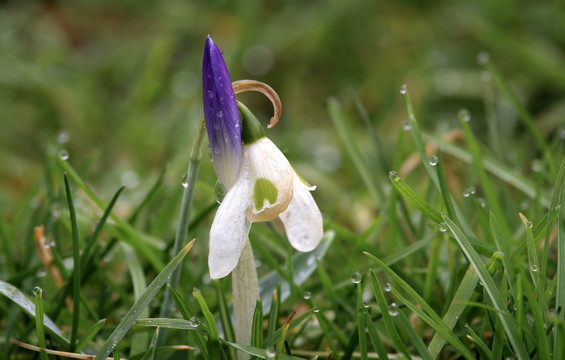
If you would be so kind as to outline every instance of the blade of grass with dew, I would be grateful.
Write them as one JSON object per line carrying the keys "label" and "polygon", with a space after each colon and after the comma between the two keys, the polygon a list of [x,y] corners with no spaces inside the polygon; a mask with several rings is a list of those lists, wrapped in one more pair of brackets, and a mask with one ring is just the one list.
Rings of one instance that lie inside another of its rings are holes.
{"label": "blade of grass with dew", "polygon": [[217,325],[213,315],[210,311],[205,300],[202,295],[199,289],[194,288],[192,293],[197,301],[206,320],[208,327],[208,352],[212,360],[220,360],[219,333]]}
{"label": "blade of grass with dew", "polygon": [[[244,352],[248,354],[262,359],[271,360],[273,359],[272,355],[270,354],[270,350],[263,349],[245,345],[233,343],[228,342],[220,338],[221,342],[237,350]],[[297,357],[282,353],[281,353],[279,357],[274,359],[286,360],[304,360],[301,358]]]}
{"label": "blade of grass with dew", "polygon": [[[307,303],[312,307],[315,316],[319,324],[321,330],[324,336],[326,342],[332,353],[337,354],[338,350],[337,345],[335,340],[340,341],[340,337],[343,341],[342,333],[338,331],[333,331],[332,325],[336,325],[331,321],[327,319],[327,318],[317,305],[315,305],[311,299]],[[343,342],[346,343],[346,340]]]}
{"label": "blade of grass with dew", "polygon": [[[216,280],[213,280],[216,290],[218,304],[220,317],[220,323],[221,323],[225,339],[230,342],[235,342],[235,335],[231,318],[230,313],[224,293],[222,289],[220,281]],[[237,353],[234,348],[229,347],[228,349],[230,356],[230,358],[234,360],[237,359]]]}
{"label": "blade of grass with dew", "polygon": [[[47,348],[46,343],[44,327],[43,323],[44,315],[43,303],[42,294],[42,290],[39,286],[34,288],[35,302],[35,317],[36,331],[38,340],[38,344],[40,348],[45,349]],[[40,359],[44,360],[48,360],[47,352],[40,351]]]}
{"label": "blade of grass with dew", "polygon": [[[536,187],[533,182],[524,176],[518,175],[507,166],[493,158],[483,157],[483,165],[486,170],[497,178],[521,191],[532,199],[537,199],[539,196],[541,204],[545,207],[550,207],[550,201],[548,195],[543,192],[540,197],[538,193],[537,195]],[[440,150],[466,163],[470,164],[473,162],[473,158],[469,151],[449,143],[437,136],[429,134],[424,134],[425,140],[433,142],[438,146]]]}
{"label": "blade of grass with dew", "polygon": [[[549,245],[552,220],[554,213],[559,214],[561,207],[563,204],[563,190],[565,179],[565,158],[564,156],[560,166],[553,190],[551,203],[545,231],[544,243],[543,244],[544,250],[542,254],[541,269],[542,280],[541,293],[544,293],[545,289],[545,279],[547,268],[547,264],[549,253]],[[559,317],[562,321],[565,320],[565,270],[563,264],[565,264],[565,246],[558,230],[557,234],[560,241],[557,242],[558,255],[557,264],[558,264],[557,275],[558,280],[556,298],[556,309],[562,309],[559,314]],[[558,228],[559,230],[559,220],[557,220]]]}
{"label": "blade of grass with dew", "polygon": [[409,358],[411,357],[400,336],[393,321],[392,317],[389,312],[389,306],[386,301],[385,297],[379,282],[374,271],[370,270],[370,276],[371,282],[377,303],[381,311],[383,321],[388,334],[395,349]]}
{"label": "blade of grass with dew", "polygon": [[466,324],[465,323],[465,328],[469,334],[472,340],[477,346],[480,351],[486,359],[493,359],[492,352],[488,347],[480,336],[474,331],[470,325]]}
{"label": "blade of grass with dew", "polygon": [[516,281],[516,274],[514,269],[513,254],[511,250],[511,244],[509,243],[509,239],[502,235],[498,222],[493,214],[491,212],[489,217],[490,223],[490,229],[496,244],[499,250],[503,252],[502,261],[505,270],[508,281],[512,294],[518,294],[515,287]]}
{"label": "blade of grass with dew", "polygon": [[327,106],[330,117],[333,122],[337,132],[345,146],[348,154],[372,197],[374,202],[378,204],[382,202],[383,196],[379,191],[375,184],[375,176],[362,157],[360,151],[356,145],[356,141],[347,127],[348,122],[344,113],[338,100],[334,98],[329,98],[327,102]]}
{"label": "blade of grass with dew", "polygon": [[[188,304],[184,301],[178,292],[168,285],[170,291],[177,308],[183,317],[185,321],[190,322],[193,316],[194,316],[192,311],[190,311]],[[206,340],[202,332],[198,331],[192,333],[198,347],[202,354],[204,359],[208,360],[209,358],[208,352],[206,344]],[[191,324],[191,327],[195,329],[194,324]],[[202,328],[203,326],[202,324],[198,325]]]}
{"label": "blade of grass with dew", "polygon": [[126,334],[139,315],[142,310],[145,309],[157,294],[162,286],[166,283],[169,277],[193,246],[195,240],[192,240],[171,261],[157,276],[147,288],[142,296],[137,300],[100,349],[95,359],[96,360],[103,360],[108,356]]}
{"label": "blade of grass with dew", "polygon": [[[159,256],[162,244],[155,239],[139,232],[123,219],[112,212],[110,216],[124,233],[126,236],[122,237],[121,239],[143,254],[151,263],[155,270],[160,271],[164,265]],[[102,211],[108,207],[93,191],[89,189],[71,165],[65,160],[59,158],[59,165],[65,170],[67,174],[87,195]]]}
{"label": "blade of grass with dew", "polygon": [[415,330],[412,325],[403,312],[399,311],[397,316],[395,318],[395,322],[398,328],[403,330],[408,336],[411,342],[414,347],[422,357],[422,359],[429,360],[434,360],[428,349],[424,343],[421,336]]}
{"label": "blade of grass with dew", "polygon": [[539,303],[533,287],[522,275],[518,280],[522,282],[524,292],[528,300],[528,305],[530,309],[529,313],[533,319],[533,325],[537,341],[536,346],[538,357],[540,359],[551,359],[550,350],[549,339],[546,333],[545,324],[542,308]]}
{"label": "blade of grass with dew", "polygon": [[357,326],[359,346],[360,358],[362,360],[367,360],[368,358],[367,354],[368,350],[367,343],[367,337],[365,331],[364,314],[364,310],[365,310],[362,296],[361,281],[360,283],[355,284],[356,288],[356,310]]}
{"label": "blade of grass with dew", "polygon": [[426,216],[437,223],[442,222],[440,212],[435,209],[426,201],[404,182],[399,176],[395,174],[391,174],[389,177],[393,185],[396,189],[405,199],[419,210]]}
{"label": "blade of grass with dew", "polygon": [[[201,150],[205,132],[204,117],[200,122],[190,155],[188,169],[186,175],[186,181],[183,180],[183,186],[185,184],[179,217],[179,220],[172,251],[174,257],[179,252],[183,243],[187,240],[192,206],[199,170],[201,158]],[[172,297],[167,288],[165,294],[161,308],[160,317],[169,317],[172,312],[171,306],[173,301]],[[178,268],[172,275],[169,282],[173,288],[176,288],[180,278],[182,268]],[[162,333],[163,342],[166,337],[166,333]]]}
{"label": "blade of grass with dew", "polygon": [[68,178],[66,172],[64,175],[64,179],[66,194],[70,216],[71,224],[71,232],[73,248],[73,280],[72,285],[73,311],[71,335],[70,353],[75,351],[78,333],[80,314],[80,281],[81,277],[80,252],[80,248],[78,236],[78,229],[75,211]]}
{"label": "blade of grass with dew", "polygon": [[[396,285],[400,286],[416,304],[421,307],[423,311],[407,300],[404,303],[408,306],[422,318],[426,322],[431,326],[443,337],[455,347],[464,356],[470,360],[472,357],[466,348],[456,336],[451,331],[439,316],[415,290],[391,269],[380,260],[368,252],[363,252],[369,257],[385,270],[394,281]],[[398,297],[404,299],[398,292],[394,292]],[[373,269],[370,273],[374,273]],[[385,315],[383,312],[383,318]]]}
{"label": "blade of grass with dew", "polygon": [[[456,291],[449,307],[442,319],[448,328],[451,330],[455,327],[459,317],[466,308],[466,302],[468,302],[474,292],[479,280],[474,271],[470,267],[465,274]],[[433,358],[437,358],[441,351],[447,341],[437,332],[436,332],[429,343],[428,348]]]}
{"label": "blade of grass with dew", "polygon": [[[449,330],[453,330],[460,316],[466,308],[474,292],[479,281],[479,279],[472,267],[469,266],[452,299],[448,309],[442,319]],[[446,340],[437,333],[435,333],[428,347],[433,357],[437,358],[446,342]],[[492,255],[487,264],[487,270],[492,274],[495,270],[496,262],[500,260],[504,257],[497,251]]]}
{"label": "blade of grass with dew", "polygon": [[388,355],[379,335],[378,336],[378,331],[369,314],[367,310],[364,313],[364,319],[365,325],[368,331],[369,337],[374,348],[377,353],[379,359],[388,359]]}
{"label": "blade of grass with dew", "polygon": [[498,315],[503,324],[510,342],[515,352],[518,359],[528,359],[529,355],[521,339],[515,322],[508,313],[506,306],[498,289],[492,278],[488,273],[484,264],[475,250],[467,238],[452,220],[444,215],[444,220],[450,229],[455,238],[468,259],[475,269],[484,287],[498,312]]}
{"label": "blade of grass with dew", "polygon": [[533,236],[532,229],[533,225],[522,213],[518,213],[525,228],[526,234],[527,253],[528,261],[528,265],[530,275],[535,287],[539,282],[539,265],[538,267],[539,261]]}
{"label": "blade of grass with dew", "polygon": [[432,241],[428,257],[428,262],[426,272],[423,295],[425,300],[428,301],[432,300],[433,292],[438,279],[437,278],[440,261],[441,250],[443,243],[443,236],[436,236]]}
{"label": "blade of grass with dew", "polygon": [[[0,280],[0,295],[2,295],[17,305],[29,316],[33,319],[35,319],[36,308],[34,302],[30,300],[17,288],[11,284]],[[54,338],[65,344],[70,344],[69,340],[65,338],[62,332],[52,320],[46,315],[44,314],[43,325]]]}
{"label": "blade of grass with dew", "polygon": [[84,335],[80,338],[78,342],[77,341],[76,350],[77,352],[81,352],[96,335],[97,335],[104,325],[106,321],[106,319],[101,319],[94,324],[88,329],[85,331]]}
{"label": "blade of grass with dew", "polygon": [[330,302],[331,308],[335,311],[337,311],[337,297],[335,292],[334,285],[319,259],[316,259],[318,276],[324,290],[324,298]]}
{"label": "blade of grass with dew", "polygon": [[425,307],[418,303],[413,303],[404,296],[393,286],[391,291],[398,300],[400,302],[405,305],[426,323],[450,343],[456,350],[460,352],[463,357],[469,360],[474,359],[474,358],[467,348],[461,341],[446,325],[440,318],[439,322],[434,316],[431,316],[421,309]]}
{"label": "blade of grass with dew", "polygon": [[[132,280],[134,296],[136,300],[140,298],[146,289],[146,284],[145,277],[142,266],[137,256],[131,247],[124,243],[120,243],[121,246],[124,253],[128,269]],[[149,340],[146,333],[136,333],[132,335],[131,347],[129,353],[131,358],[131,356],[145,352],[146,348],[147,348]],[[149,309],[146,308],[140,312],[139,316],[143,318],[149,317]]]}
{"label": "blade of grass with dew", "polygon": [[425,147],[420,129],[416,117],[411,99],[405,85],[403,85],[401,89],[401,93],[405,104],[408,115],[411,130],[416,148],[421,160],[422,164],[435,185],[439,190],[439,184],[436,172],[433,167],[430,163]]}
{"label": "blade of grass with dew", "polygon": [[479,145],[470,127],[468,121],[469,114],[465,111],[460,111],[458,114],[461,126],[465,135],[466,143],[473,160],[472,165],[477,173],[488,204],[499,221],[501,225],[501,229],[504,235],[510,238],[511,236],[510,226],[506,220],[505,214],[502,209],[499,199],[491,181],[490,180],[484,167]]}

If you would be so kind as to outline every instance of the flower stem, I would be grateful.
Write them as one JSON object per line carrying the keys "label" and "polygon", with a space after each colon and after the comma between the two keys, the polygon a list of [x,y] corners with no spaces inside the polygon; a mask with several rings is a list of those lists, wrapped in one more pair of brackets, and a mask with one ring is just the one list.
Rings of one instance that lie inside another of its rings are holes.
{"label": "flower stem", "polygon": [[[259,298],[259,291],[258,280],[255,262],[250,242],[248,239],[243,250],[238,264],[232,273],[232,277],[234,324],[236,342],[240,344],[247,345],[251,345],[251,335],[253,318],[256,302]],[[245,360],[249,358],[249,354],[239,351],[238,354],[238,360]]]}

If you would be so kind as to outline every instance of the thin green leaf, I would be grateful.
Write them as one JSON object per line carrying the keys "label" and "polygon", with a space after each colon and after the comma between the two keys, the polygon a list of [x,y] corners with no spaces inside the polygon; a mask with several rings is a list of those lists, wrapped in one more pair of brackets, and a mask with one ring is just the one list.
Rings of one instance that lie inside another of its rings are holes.
{"label": "thin green leaf", "polygon": [[[35,303],[27,298],[22,292],[11,284],[0,280],[0,294],[4,296],[17,305],[29,316],[33,319],[35,319],[36,309]],[[64,336],[62,332],[52,320],[46,315],[44,315],[43,324],[47,331],[56,339],[65,344],[71,344]]]}
{"label": "thin green leaf", "polygon": [[398,329],[403,329],[410,339],[412,343],[416,349],[423,359],[430,360],[434,359],[430,353],[428,349],[424,343],[420,334],[418,334],[404,314],[400,310],[397,316],[395,317]]}
{"label": "thin green leaf", "polygon": [[78,236],[78,229],[74,204],[67,175],[65,172],[64,176],[64,180],[66,193],[70,216],[71,226],[71,232],[73,248],[73,289],[72,293],[73,303],[73,312],[71,336],[70,353],[75,351],[78,333],[80,314],[80,281],[81,277],[80,252],[80,248]]}
{"label": "thin green leaf", "polygon": [[[35,300],[35,307],[36,311],[35,316],[36,329],[38,340],[38,344],[40,348],[45,349],[47,348],[46,344],[45,333],[43,324],[44,314],[42,296],[42,290],[39,286],[34,288]],[[40,351],[40,358],[43,360],[48,360],[47,353],[44,351]]]}
{"label": "thin green leaf", "polygon": [[149,348],[148,348],[143,357],[142,360],[153,360],[155,354],[155,350],[157,345],[157,341],[159,336],[160,327],[157,327],[152,338]]}
{"label": "thin green leaf", "polygon": [[442,220],[440,214],[440,212],[433,208],[430,204],[407,185],[397,174],[391,173],[389,177],[393,185],[396,189],[405,199],[419,210],[426,216],[435,222],[439,224]]}
{"label": "thin green leaf", "polygon": [[260,299],[257,299],[256,305],[253,316],[252,328],[251,345],[257,347],[259,347],[263,342],[263,319],[262,304]]}
{"label": "thin green leaf", "polygon": [[78,341],[76,347],[76,351],[79,352],[83,350],[93,338],[97,335],[104,325],[106,321],[106,319],[101,319],[91,326]]}
{"label": "thin green leaf", "polygon": [[536,347],[539,359],[550,359],[550,346],[548,337],[546,333],[544,317],[542,312],[542,308],[537,299],[537,294],[534,294],[534,290],[529,282],[525,280],[523,276],[519,276],[518,281],[522,282],[523,288],[524,291],[528,300],[528,305],[530,309],[530,313],[533,318],[533,324],[537,341]]}
{"label": "thin green leaf", "polygon": [[506,306],[498,289],[492,278],[488,273],[484,264],[476,251],[472,246],[467,238],[461,231],[453,221],[444,215],[444,219],[458,243],[468,259],[475,269],[487,292],[496,309],[499,311],[498,315],[503,324],[510,342],[519,359],[528,359],[529,355],[519,335],[518,330],[514,321],[508,313]]}
{"label": "thin green leaf", "polygon": [[367,337],[365,331],[364,310],[365,310],[363,301],[362,296],[362,292],[361,283],[356,283],[356,291],[357,295],[356,300],[356,307],[357,327],[359,343],[360,360],[367,360],[368,358],[367,351],[368,353],[367,342]]}
{"label": "thin green leaf", "polygon": [[126,334],[139,315],[142,310],[145,309],[157,294],[161,288],[167,281],[170,275],[180,264],[182,260],[190,250],[194,244],[194,240],[191,240],[179,253],[157,276],[147,288],[142,296],[137,300],[100,349],[95,359],[96,360],[103,360],[108,356]]}
{"label": "thin green leaf", "polygon": [[275,291],[274,289],[271,302],[271,306],[268,326],[267,331],[267,338],[266,342],[270,344],[274,344],[274,336],[275,330],[277,326],[279,313],[280,303],[280,295],[281,287],[280,283],[277,283]]}
{"label": "thin green leaf", "polygon": [[472,339],[477,345],[482,354],[487,358],[485,359],[492,359],[492,352],[485,343],[481,337],[477,335],[470,325],[466,324],[465,323],[465,328],[471,337]]}
{"label": "thin green leaf", "polygon": [[388,359],[388,355],[379,335],[378,336],[378,331],[369,314],[366,310],[364,314],[365,325],[368,329],[369,337],[374,348],[378,355],[378,359]]}
{"label": "thin green leaf", "polygon": [[376,300],[381,312],[385,327],[393,345],[397,351],[403,353],[407,358],[411,358],[411,357],[406,348],[403,341],[400,337],[396,328],[393,321],[392,317],[389,312],[389,306],[386,301],[385,297],[379,282],[373,270],[370,270],[370,276],[372,285]]}
{"label": "thin green leaf", "polygon": [[[217,297],[220,316],[220,323],[221,323],[225,339],[230,342],[235,342],[235,335],[231,318],[228,306],[222,289],[219,280],[213,280],[216,290]],[[237,359],[237,351],[229,346],[228,350],[230,354],[230,358],[234,360]]]}
{"label": "thin green leaf", "polygon": [[217,325],[213,315],[210,311],[199,289],[195,288],[193,290],[193,295],[197,301],[206,320],[208,327],[208,351],[212,360],[219,360],[220,356],[219,341],[219,333]]}

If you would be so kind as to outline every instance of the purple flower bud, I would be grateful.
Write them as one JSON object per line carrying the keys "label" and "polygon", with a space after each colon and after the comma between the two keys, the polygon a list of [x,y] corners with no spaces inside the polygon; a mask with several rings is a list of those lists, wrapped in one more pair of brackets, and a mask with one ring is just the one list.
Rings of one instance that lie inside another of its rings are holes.
{"label": "purple flower bud", "polygon": [[212,158],[218,178],[229,190],[238,179],[242,158],[242,150],[240,116],[231,81],[225,62],[219,49],[211,38],[207,36],[204,49],[202,75],[203,89],[203,101],[205,120]]}

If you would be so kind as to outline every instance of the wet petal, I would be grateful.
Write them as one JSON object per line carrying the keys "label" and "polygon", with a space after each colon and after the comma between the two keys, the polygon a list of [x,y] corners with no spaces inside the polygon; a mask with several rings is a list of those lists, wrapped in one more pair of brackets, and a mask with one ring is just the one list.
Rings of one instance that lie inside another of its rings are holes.
{"label": "wet petal", "polygon": [[321,213],[310,192],[314,187],[310,188],[301,181],[295,173],[294,178],[294,195],[286,211],[280,214],[279,216],[283,223],[290,243],[296,249],[303,252],[312,251],[320,242],[323,235],[323,222]]}
{"label": "wet petal", "polygon": [[247,240],[251,224],[247,219],[245,215],[246,210],[250,205],[251,197],[249,193],[249,185],[246,177],[242,176],[227,194],[220,206],[215,217],[210,231],[209,254],[208,261],[211,279],[217,279],[227,276],[237,265],[242,251]]}
{"label": "wet petal", "polygon": [[244,147],[248,157],[250,194],[252,198],[251,206],[247,213],[247,217],[251,222],[265,221],[269,221],[275,218],[288,207],[293,195],[293,180],[294,172],[287,159],[271,140],[264,137]]}

